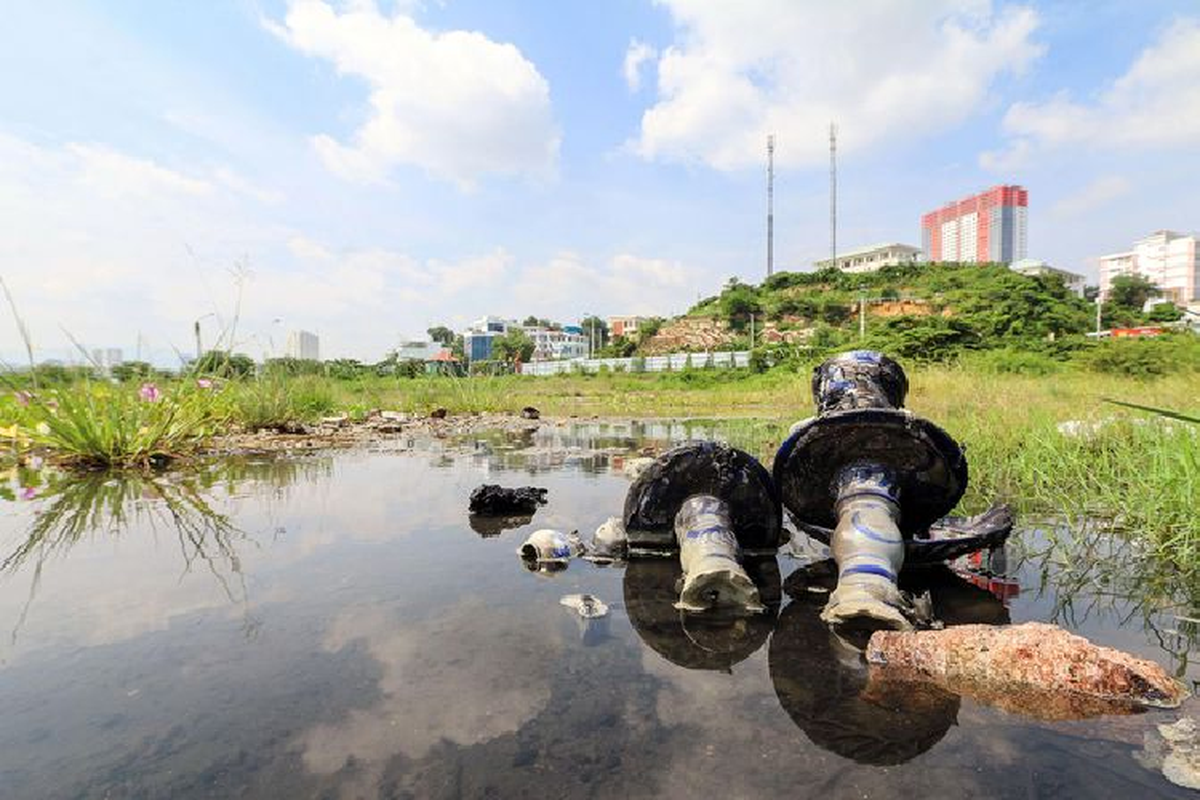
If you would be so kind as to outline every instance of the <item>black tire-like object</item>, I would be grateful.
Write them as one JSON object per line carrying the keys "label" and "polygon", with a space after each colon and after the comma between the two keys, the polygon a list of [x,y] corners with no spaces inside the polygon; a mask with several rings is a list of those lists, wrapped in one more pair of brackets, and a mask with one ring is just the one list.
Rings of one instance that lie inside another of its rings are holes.
{"label": "black tire-like object", "polygon": [[698,494],[713,495],[728,504],[734,534],[743,550],[772,551],[782,543],[782,506],[770,474],[754,457],[743,451],[721,442],[698,441],[683,444],[663,454],[638,477],[627,493],[624,509],[624,523],[631,545],[638,543],[638,532],[672,533],[659,539],[664,544],[675,547],[673,531],[675,517],[684,501]]}
{"label": "black tire-like object", "polygon": [[932,524],[955,507],[968,485],[967,461],[959,445],[939,426],[903,410],[866,408],[831,413],[803,422],[782,444],[772,465],[775,483],[783,502],[801,527],[815,526],[829,529],[836,526],[837,479],[845,468],[860,464],[889,468],[898,487],[901,507],[900,532],[908,537],[927,531]]}

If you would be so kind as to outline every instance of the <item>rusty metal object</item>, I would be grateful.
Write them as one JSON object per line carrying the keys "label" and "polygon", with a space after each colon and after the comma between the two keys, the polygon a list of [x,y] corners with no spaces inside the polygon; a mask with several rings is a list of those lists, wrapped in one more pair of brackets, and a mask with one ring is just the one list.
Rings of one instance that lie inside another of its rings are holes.
{"label": "rusty metal object", "polygon": [[1054,625],[1032,622],[1014,626],[968,625],[949,627],[940,631],[904,632],[878,631],[872,635],[865,654],[879,680],[914,679],[920,677],[954,693],[1007,710],[1044,719],[1072,719],[1114,713],[1132,713],[1143,706],[1178,708],[1189,692],[1157,663],[1089,642]]}

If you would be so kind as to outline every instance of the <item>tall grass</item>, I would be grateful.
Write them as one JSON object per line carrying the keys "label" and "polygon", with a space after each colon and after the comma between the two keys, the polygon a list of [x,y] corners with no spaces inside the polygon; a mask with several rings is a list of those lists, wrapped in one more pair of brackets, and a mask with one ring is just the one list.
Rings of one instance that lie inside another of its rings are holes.
{"label": "tall grass", "polygon": [[73,465],[91,468],[150,467],[191,452],[226,421],[209,392],[181,384],[163,391],[152,383],[136,388],[88,382],[69,386],[27,397],[22,421],[28,439],[49,449]]}

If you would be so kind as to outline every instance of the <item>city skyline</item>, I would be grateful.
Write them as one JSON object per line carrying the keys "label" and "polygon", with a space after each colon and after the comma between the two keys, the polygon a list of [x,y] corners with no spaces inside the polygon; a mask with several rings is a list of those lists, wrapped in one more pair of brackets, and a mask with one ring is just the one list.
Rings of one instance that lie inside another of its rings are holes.
{"label": "city skyline", "polygon": [[[1190,233],[1200,227],[1194,142],[1200,140],[1200,11],[1186,2],[1018,4],[978,0],[894,3],[868,14],[816,3],[701,4],[675,0],[568,5],[551,15],[516,2],[399,3],[230,0],[194,6],[56,1],[15,6],[0,37],[15,68],[0,76],[7,101],[0,115],[0,199],[9,232],[0,242],[0,270],[42,358],[76,358],[62,327],[87,348],[119,347],[163,363],[190,351],[196,322],[206,342],[231,329],[240,350],[257,356],[279,343],[281,327],[319,331],[323,355],[377,359],[398,340],[440,323],[458,330],[479,316],[676,315],[735,276],[756,283],[765,275],[766,134],[775,134],[775,268],[806,270],[828,254],[828,125],[838,123],[839,251],[874,242],[918,242],[920,214],[990,185],[1019,184],[1031,192],[1027,255],[1098,281],[1097,261],[1162,228]],[[0,357],[20,364],[24,349],[11,318],[0,323]]]}

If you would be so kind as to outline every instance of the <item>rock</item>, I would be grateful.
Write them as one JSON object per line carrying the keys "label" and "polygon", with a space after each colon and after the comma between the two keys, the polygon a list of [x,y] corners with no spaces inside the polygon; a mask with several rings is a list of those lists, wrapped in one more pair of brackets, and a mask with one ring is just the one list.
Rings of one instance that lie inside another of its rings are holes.
{"label": "rock", "polygon": [[431,419],[445,419],[448,413],[447,409],[443,407],[440,407],[431,411],[429,415]]}
{"label": "rock", "polygon": [[1075,719],[1113,713],[1131,713],[1143,706],[1178,707],[1188,692],[1157,663],[1097,645],[1053,625],[1032,622],[1014,626],[962,625],[939,631],[906,632],[880,631],[873,634],[865,651],[873,673],[918,675],[952,692],[1006,710],[1046,719]]}
{"label": "rock", "polygon": [[339,427],[345,426],[348,422],[348,416],[344,414],[340,415],[325,417],[321,417],[320,424],[324,426]]}
{"label": "rock", "polygon": [[405,413],[396,411],[381,411],[379,415],[384,421],[402,422],[407,421],[408,417]]}
{"label": "rock", "polygon": [[529,420],[538,420],[540,417],[540,412],[537,408],[530,406],[525,406],[521,412],[521,418]]}
{"label": "rock", "polygon": [[1200,789],[1200,727],[1191,717],[1185,717],[1172,724],[1158,724],[1156,729],[1145,733],[1142,751],[1135,753],[1136,760],[1148,769],[1160,771],[1167,780],[1179,786],[1191,789]]}
{"label": "rock", "polygon": [[532,514],[538,507],[546,502],[547,489],[534,487],[507,488],[496,485],[485,485],[478,486],[470,495],[469,510],[474,514],[499,515]]}
{"label": "rock", "polygon": [[403,432],[403,427],[401,424],[394,422],[383,422],[385,423],[379,424],[375,427],[376,431],[382,434],[397,434]]}

